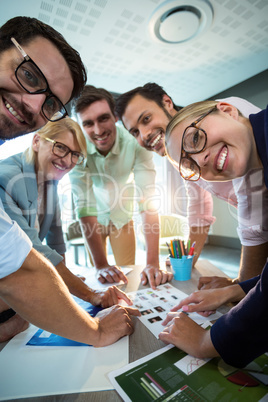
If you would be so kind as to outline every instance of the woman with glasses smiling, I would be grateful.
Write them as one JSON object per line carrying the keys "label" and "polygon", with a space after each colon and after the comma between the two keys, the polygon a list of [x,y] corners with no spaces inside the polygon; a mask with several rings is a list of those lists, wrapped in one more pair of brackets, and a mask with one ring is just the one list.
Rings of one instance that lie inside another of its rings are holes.
{"label": "woman with glasses smiling", "polygon": [[[268,261],[259,276],[231,286],[215,289],[202,290],[195,292],[185,299],[172,309],[163,323],[166,327],[158,337],[165,342],[173,344],[190,354],[201,358],[221,356],[226,363],[236,367],[243,367],[260,355],[268,351],[268,320],[267,316],[268,302]],[[265,185],[268,189],[268,108],[256,114],[251,114],[247,120],[234,106],[221,102],[204,101],[187,106],[175,115],[168,125],[166,133],[166,146],[171,162],[179,171],[184,180],[197,180],[201,177],[206,180],[219,181],[234,179],[259,168],[263,168]],[[177,313],[181,309],[185,312],[197,311],[207,317],[217,308],[226,302],[240,302],[226,314],[219,318],[208,332],[199,326],[183,313]],[[268,208],[267,201],[264,200],[263,211]]]}
{"label": "woman with glasses smiling", "polygon": [[[130,302],[126,295],[114,286],[106,291],[95,291],[89,288],[82,280],[71,273],[65,265],[64,256],[65,250],[57,189],[57,184],[74,166],[83,164],[86,153],[86,142],[82,131],[79,125],[69,117],[57,121],[49,122],[34,135],[31,147],[24,152],[0,161],[0,196],[6,212],[12,220],[16,221],[32,241],[33,247],[47,257],[57,269],[72,294],[95,305],[106,307],[113,305],[115,300],[122,298]],[[46,244],[41,243],[46,239]]]}
{"label": "woman with glasses smiling", "polygon": [[253,131],[249,119],[244,117],[237,108],[224,102],[208,101],[194,103],[184,108],[174,116],[167,127],[166,136],[166,148],[171,162],[180,173],[185,180],[196,181],[201,177],[207,181],[228,181],[243,176],[250,170],[262,167],[258,153]]}

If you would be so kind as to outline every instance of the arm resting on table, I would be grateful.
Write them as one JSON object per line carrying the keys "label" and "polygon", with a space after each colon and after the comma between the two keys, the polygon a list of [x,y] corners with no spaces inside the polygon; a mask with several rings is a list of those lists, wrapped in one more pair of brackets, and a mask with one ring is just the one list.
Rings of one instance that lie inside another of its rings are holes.
{"label": "arm resting on table", "polygon": [[129,314],[134,314],[138,315],[134,309],[115,306],[106,310],[107,312],[103,319],[94,319],[76,303],[71,296],[67,288],[55,269],[46,259],[32,248],[20,269],[14,273],[5,277],[0,280],[0,295],[5,302],[26,320],[41,328],[67,338],[95,346],[105,346],[114,342],[124,335],[129,334],[133,332],[133,328]]}

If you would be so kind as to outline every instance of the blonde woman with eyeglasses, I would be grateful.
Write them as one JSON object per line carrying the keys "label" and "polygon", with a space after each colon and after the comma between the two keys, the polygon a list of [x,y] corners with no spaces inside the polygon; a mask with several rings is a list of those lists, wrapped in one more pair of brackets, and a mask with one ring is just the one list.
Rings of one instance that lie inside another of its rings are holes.
{"label": "blonde woman with eyeglasses", "polygon": [[[268,263],[266,262],[261,275],[235,285],[217,289],[200,290],[190,295],[173,308],[163,323],[165,327],[158,337],[165,342],[173,344],[190,354],[200,358],[221,356],[226,363],[236,367],[243,367],[262,354],[268,351],[268,320],[267,316],[268,304]],[[256,114],[249,115],[249,120],[242,116],[234,106],[220,102],[214,102],[206,101],[187,106],[170,121],[166,133],[166,147],[171,161],[185,180],[197,180],[201,177],[206,180],[214,180],[218,181],[231,180],[241,176],[254,169],[263,168],[265,184],[268,188],[268,108]],[[204,330],[187,316],[178,310],[188,313],[196,311],[207,317],[221,305],[228,302],[239,302],[230,312],[220,317],[210,330]],[[268,208],[267,202],[263,206],[264,210]]]}
{"label": "blonde woman with eyeglasses", "polygon": [[262,167],[250,120],[242,115],[237,108],[224,102],[208,101],[204,101],[187,106],[175,115],[168,125],[166,133],[166,139],[167,151],[172,164],[178,169],[181,175],[185,180],[196,181],[201,177],[207,181],[228,181],[243,176],[250,170]]}
{"label": "blonde woman with eyeglasses", "polygon": [[[5,210],[12,220],[16,221],[31,240],[35,249],[43,254],[57,269],[72,294],[95,305],[106,307],[113,305],[120,298],[126,299],[127,304],[131,302],[126,295],[114,286],[105,291],[96,291],[91,289],[79,278],[70,272],[65,263],[64,254],[66,250],[63,235],[57,187],[58,182],[77,165],[83,165],[86,153],[86,142],[82,131],[79,125],[68,116],[58,121],[49,122],[41,129],[34,134],[31,147],[24,152],[10,157],[0,162],[0,196]],[[45,238],[47,244],[42,244]]]}

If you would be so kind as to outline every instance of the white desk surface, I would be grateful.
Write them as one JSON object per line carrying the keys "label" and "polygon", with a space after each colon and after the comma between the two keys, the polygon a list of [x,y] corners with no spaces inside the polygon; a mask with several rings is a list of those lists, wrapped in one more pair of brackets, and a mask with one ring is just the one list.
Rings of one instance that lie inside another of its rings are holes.
{"label": "white desk surface", "polygon": [[[165,346],[163,342],[157,339],[139,320],[135,319],[135,331],[129,338],[129,362],[134,361]],[[121,401],[121,399],[114,389],[109,391],[89,392],[71,394],[67,394],[18,399],[12,401],[35,402],[53,402],[57,401],[76,402],[88,401],[92,402],[103,401]],[[210,276],[214,275],[226,277],[224,273],[206,260],[199,260],[192,272],[192,276],[191,280],[183,282],[172,280],[171,284],[185,293],[189,294],[197,289],[198,278],[201,276]],[[140,284],[140,273],[143,268],[142,266],[133,266],[133,271],[128,274],[129,283],[119,287],[126,292],[131,292],[140,289],[146,288]],[[0,351],[8,343],[4,343],[0,344]],[[224,307],[219,311],[224,312],[229,308]],[[16,385],[16,380],[14,377],[14,388]],[[0,388],[0,396],[1,394],[1,386]]]}

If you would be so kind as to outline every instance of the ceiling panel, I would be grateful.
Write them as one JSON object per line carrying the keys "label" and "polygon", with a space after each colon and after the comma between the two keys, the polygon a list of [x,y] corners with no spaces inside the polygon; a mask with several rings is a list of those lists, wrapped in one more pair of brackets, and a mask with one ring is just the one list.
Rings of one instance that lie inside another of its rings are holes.
{"label": "ceiling panel", "polygon": [[196,38],[184,43],[176,44],[167,44],[158,42],[152,38],[149,29],[149,21],[157,9],[167,4],[174,4],[174,1],[148,0],[11,0],[7,3],[1,0],[0,25],[8,19],[17,15],[34,16],[51,25],[62,33],[70,44],[79,51],[88,71],[88,83],[106,88],[111,91],[120,93],[150,81],[160,83],[173,98],[176,103],[183,106],[191,102],[208,98],[267,69],[268,63],[268,0],[209,0],[192,0],[196,3],[209,3],[213,11],[212,23],[207,31]]}

